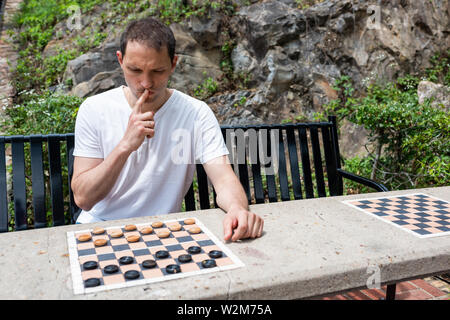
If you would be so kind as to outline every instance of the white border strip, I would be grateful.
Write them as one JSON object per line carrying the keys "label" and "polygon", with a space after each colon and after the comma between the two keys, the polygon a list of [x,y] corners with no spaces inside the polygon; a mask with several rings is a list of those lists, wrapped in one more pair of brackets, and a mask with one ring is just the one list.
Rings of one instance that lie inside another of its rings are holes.
{"label": "white border strip", "polygon": [[381,199],[396,198],[408,196],[422,195],[441,201],[445,202],[449,204],[450,202],[424,193],[414,193],[412,194],[405,194],[393,196],[389,196],[370,198],[365,198],[349,200],[345,200],[341,201],[343,203],[365,213],[382,221],[389,224],[394,226],[415,236],[421,238],[428,238],[435,237],[446,236],[450,235],[450,231],[433,234],[422,235],[412,230],[407,229],[399,225],[394,222],[384,219],[383,218],[365,210],[354,205],[349,202],[354,202],[368,200],[376,200]]}
{"label": "white border strip", "polygon": [[[245,264],[222,242],[197,218],[190,218],[195,220],[195,222],[210,239],[233,261],[233,265],[219,266],[212,268],[180,273],[153,278],[128,281],[121,283],[106,285],[90,288],[85,288],[84,283],[82,279],[76,242],[75,234],[87,232],[91,232],[92,229],[79,230],[75,231],[68,231],[67,235],[70,263],[74,294],[85,294],[108,290],[135,286],[177,279],[190,276],[199,275],[238,268],[246,266]],[[189,218],[182,218],[184,219],[178,219],[163,221],[165,224],[169,223],[182,221]],[[122,228],[125,226],[115,226],[104,228],[106,230]],[[136,226],[151,225],[151,223],[142,223],[140,224],[135,224]]]}

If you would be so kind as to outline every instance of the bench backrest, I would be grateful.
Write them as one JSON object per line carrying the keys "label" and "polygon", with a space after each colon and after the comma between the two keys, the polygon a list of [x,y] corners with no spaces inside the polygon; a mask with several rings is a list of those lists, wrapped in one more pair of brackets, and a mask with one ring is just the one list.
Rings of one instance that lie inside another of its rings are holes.
{"label": "bench backrest", "polygon": [[[343,185],[341,176],[336,173],[340,166],[340,161],[337,131],[336,118],[330,116],[328,122],[303,123],[274,125],[222,126],[222,133],[229,149],[232,165],[243,186],[250,204],[294,200],[307,198],[343,195]],[[209,185],[207,177],[202,165],[196,164],[196,180],[198,187],[192,185],[185,197],[185,206],[187,211],[217,207],[214,189]]]}
{"label": "bench backrest", "polygon": [[[329,122],[306,123],[275,125],[233,126],[222,126],[222,132],[230,153],[230,159],[249,199],[249,204],[338,195],[343,194],[343,185],[341,177],[336,173],[340,166],[339,150],[335,117],[329,117]],[[79,209],[74,202],[70,186],[73,163],[74,134],[60,134],[20,136],[0,136],[0,232],[6,232],[11,224],[11,215],[7,212],[14,212],[14,230],[55,226],[74,223]],[[201,164],[197,164],[194,181],[184,199],[184,210],[188,211],[216,207],[215,193]],[[9,147],[11,156],[11,181],[7,181],[5,152]]]}
{"label": "bench backrest", "polygon": [[[73,217],[78,208],[74,202],[70,187],[70,178],[69,173],[73,165],[72,153],[74,144],[74,133],[66,134],[35,135],[25,136],[0,136],[0,232],[7,232],[11,217],[7,212],[14,212],[14,230],[23,230],[32,227],[36,228],[47,227],[49,219],[54,226],[74,223]],[[11,179],[7,181],[6,169],[5,150],[11,154]],[[30,201],[33,212],[27,214],[27,208]],[[51,217],[47,217],[47,208],[51,208]],[[31,191],[30,183],[26,183],[31,180]],[[51,197],[46,197],[47,193]],[[62,154],[66,155],[63,159]]]}

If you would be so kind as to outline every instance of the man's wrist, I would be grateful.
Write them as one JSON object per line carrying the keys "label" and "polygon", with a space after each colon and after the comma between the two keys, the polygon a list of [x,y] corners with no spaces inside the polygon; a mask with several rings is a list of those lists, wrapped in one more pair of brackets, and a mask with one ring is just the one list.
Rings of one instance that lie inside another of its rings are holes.
{"label": "man's wrist", "polygon": [[233,204],[228,208],[227,213],[231,211],[236,212],[243,211],[247,211],[249,210],[248,205],[244,206],[241,204]]}
{"label": "man's wrist", "polygon": [[125,156],[128,157],[133,151],[126,143],[122,142],[121,142],[117,145],[117,149],[119,153],[120,154]]}

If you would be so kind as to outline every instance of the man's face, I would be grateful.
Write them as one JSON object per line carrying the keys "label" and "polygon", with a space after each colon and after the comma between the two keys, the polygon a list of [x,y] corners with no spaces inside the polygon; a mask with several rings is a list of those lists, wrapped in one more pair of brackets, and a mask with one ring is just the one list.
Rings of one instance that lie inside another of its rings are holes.
{"label": "man's face", "polygon": [[176,66],[177,59],[176,55],[171,62],[168,52],[167,47],[162,47],[159,51],[155,49],[135,41],[131,41],[127,43],[125,56],[118,50],[117,55],[118,59],[124,74],[125,80],[130,90],[137,100],[146,88],[149,90],[149,97],[145,103],[152,103],[164,97],[168,81]]}

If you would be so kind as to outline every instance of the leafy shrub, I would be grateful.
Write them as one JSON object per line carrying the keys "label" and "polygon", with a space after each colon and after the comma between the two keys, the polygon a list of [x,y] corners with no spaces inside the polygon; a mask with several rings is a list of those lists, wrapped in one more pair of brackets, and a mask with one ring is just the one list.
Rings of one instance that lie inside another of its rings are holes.
{"label": "leafy shrub", "polygon": [[[62,133],[70,133],[74,131],[75,118],[82,100],[76,96],[63,95],[46,91],[46,93],[40,94],[33,91],[28,91],[21,94],[22,103],[13,106],[4,110],[6,117],[2,119],[0,123],[3,132],[7,135],[24,135],[39,134]],[[67,165],[62,165],[63,193],[66,208],[68,208],[69,202],[68,180]],[[49,227],[52,220],[50,192],[50,186],[46,185],[46,196],[47,218]],[[32,195],[31,184],[31,168],[27,165],[25,169],[27,194]],[[28,198],[27,209],[27,222],[30,226],[34,223],[32,203]],[[14,225],[13,202],[11,198],[9,201],[9,209],[11,217],[9,229],[12,232]],[[65,144],[61,145],[61,160],[66,162],[67,152]],[[47,148],[44,145],[43,154],[44,168],[48,168]],[[30,154],[29,145],[26,145],[25,152],[25,163],[30,163]],[[49,174],[48,170],[44,170],[45,180],[49,180]],[[11,175],[12,169],[11,164],[7,169]],[[66,216],[67,223],[70,217]]]}
{"label": "leafy shrub", "polygon": [[[418,102],[417,88],[421,78],[416,76],[408,75],[388,84],[373,84],[368,87],[364,97],[355,97],[355,92],[350,78],[345,76],[338,80],[335,87],[339,95],[339,99],[334,100],[325,106],[325,112],[329,114],[334,113],[341,119],[345,118],[354,123],[362,126],[369,131],[369,139],[376,144],[376,149],[365,158],[344,159],[346,169],[355,172],[360,172],[364,176],[372,178],[385,184],[390,190],[446,185],[450,184],[450,116],[443,106],[439,107],[432,107],[430,99],[422,104]],[[448,55],[437,55],[432,59],[433,67],[427,70],[427,75],[435,79],[441,79],[445,81],[449,78],[448,59]]]}
{"label": "leafy shrub", "polygon": [[30,91],[21,93],[21,99],[24,103],[17,104],[12,107],[4,109],[6,117],[0,122],[2,129],[6,135],[20,135],[39,134],[62,133],[67,133],[74,132],[74,127],[76,115],[80,104],[84,100],[75,96],[52,93],[49,91],[39,94],[33,91]]}
{"label": "leafy shrub", "polygon": [[198,98],[199,99],[203,100],[211,96],[218,91],[218,84],[213,78],[209,77],[208,77],[199,85],[194,89],[194,96]]}
{"label": "leafy shrub", "polygon": [[450,86],[450,49],[443,53],[438,53],[433,56],[431,60],[432,67],[426,70],[427,77],[430,81],[438,83],[442,83],[446,85],[446,86]]}

